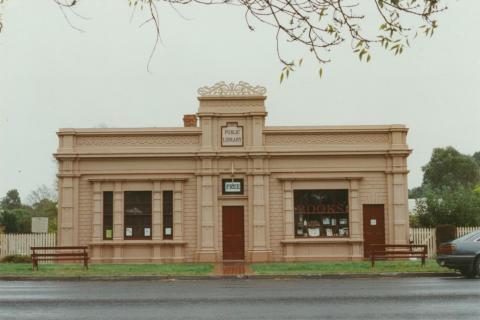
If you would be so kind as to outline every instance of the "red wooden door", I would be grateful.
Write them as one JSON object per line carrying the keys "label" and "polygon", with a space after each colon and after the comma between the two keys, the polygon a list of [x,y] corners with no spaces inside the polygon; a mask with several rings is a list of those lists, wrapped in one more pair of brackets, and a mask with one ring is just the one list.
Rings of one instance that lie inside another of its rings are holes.
{"label": "red wooden door", "polygon": [[244,260],[244,210],[243,206],[224,206],[222,209],[223,242],[223,260]]}
{"label": "red wooden door", "polygon": [[384,209],[384,205],[363,205],[363,222],[364,244],[364,257],[366,258],[370,257],[370,244],[385,244],[385,226]]}

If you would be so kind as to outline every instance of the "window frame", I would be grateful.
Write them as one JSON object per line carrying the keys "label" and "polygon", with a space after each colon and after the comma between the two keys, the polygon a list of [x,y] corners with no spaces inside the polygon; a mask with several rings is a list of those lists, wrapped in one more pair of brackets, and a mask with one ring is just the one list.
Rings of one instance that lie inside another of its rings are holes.
{"label": "window frame", "polygon": [[[151,190],[145,191],[137,191],[131,190],[133,191],[124,191],[123,196],[124,194],[124,207],[123,216],[124,220],[123,233],[124,240],[152,240],[152,230],[153,198],[153,194]],[[141,193],[150,194],[149,198],[147,197],[147,201],[135,203],[133,204],[140,204],[144,206],[144,209],[149,209],[149,213],[137,214],[139,215],[129,214],[128,216],[133,217],[143,217],[145,220],[145,217],[149,217],[149,224],[143,224],[142,226],[143,232],[143,236],[135,235],[135,229],[141,225],[137,223],[131,225],[132,229],[132,236],[127,236],[127,227],[130,227],[130,225],[127,226],[127,210],[127,206],[132,205],[127,203],[129,196],[126,194],[132,194],[134,193]],[[150,228],[150,236],[145,236],[145,228]]]}
{"label": "window frame", "polygon": [[[113,191],[103,191],[102,196],[102,201],[103,201],[102,205],[103,209],[102,216],[102,236],[103,240],[113,240],[113,207],[114,201],[113,196]],[[109,239],[106,235],[106,231],[109,229],[111,230],[111,236]],[[109,228],[107,230],[107,225],[106,220],[107,216],[111,222],[107,224],[111,227]],[[106,195],[109,195],[111,198],[111,202],[106,200]],[[108,204],[109,208],[106,208]],[[107,215],[107,211],[109,212]]]}
{"label": "window frame", "polygon": [[[174,192],[171,190],[163,190],[162,193],[162,235],[164,240],[173,240],[174,230],[173,222],[174,208]],[[166,233],[166,228],[170,228],[171,231],[169,236]],[[169,194],[167,202],[167,194]]]}
{"label": "window frame", "polygon": [[[294,217],[293,221],[294,227],[294,237],[297,239],[325,239],[338,238],[342,239],[349,238],[351,231],[350,224],[351,220],[350,207],[350,190],[346,188],[340,189],[337,188],[333,189],[306,189],[300,188],[293,190],[293,211]],[[299,197],[308,197],[310,192],[310,197],[314,198],[315,194],[320,195],[324,194],[324,198],[318,197],[319,200],[312,200],[312,204],[306,203],[297,203]],[[311,233],[315,235],[318,231],[318,236],[310,235],[309,229],[312,229]],[[342,219],[346,219],[346,223],[340,223]],[[303,210],[298,209],[299,206],[304,206]],[[340,236],[340,232],[345,233]],[[345,193],[343,196],[341,193]]]}

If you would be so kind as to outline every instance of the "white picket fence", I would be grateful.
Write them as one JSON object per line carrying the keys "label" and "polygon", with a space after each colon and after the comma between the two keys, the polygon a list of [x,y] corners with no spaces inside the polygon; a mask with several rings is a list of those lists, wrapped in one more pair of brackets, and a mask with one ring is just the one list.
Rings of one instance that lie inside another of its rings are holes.
{"label": "white picket fence", "polygon": [[[436,245],[436,239],[435,228],[410,228],[410,238],[413,244],[427,245],[428,251],[428,255],[430,258],[434,258],[437,250]],[[480,230],[480,226],[475,227],[457,227],[456,233],[458,237],[462,236],[473,231]]]}
{"label": "white picket fence", "polygon": [[56,246],[56,233],[48,233],[46,234],[0,234],[0,258],[4,256],[17,254],[20,255],[30,255],[31,253],[30,247],[37,246]]}

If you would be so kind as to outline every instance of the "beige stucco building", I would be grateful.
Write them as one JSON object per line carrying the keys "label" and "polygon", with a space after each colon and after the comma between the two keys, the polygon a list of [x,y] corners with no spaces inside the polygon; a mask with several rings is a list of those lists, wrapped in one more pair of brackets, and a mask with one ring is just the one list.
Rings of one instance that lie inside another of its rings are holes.
{"label": "beige stucco building", "polygon": [[59,147],[55,156],[59,162],[59,210],[58,237],[59,245],[88,245],[92,262],[189,262],[233,260],[260,261],[351,260],[361,259],[368,254],[364,248],[370,243],[408,243],[407,158],[410,152],[406,142],[407,128],[401,125],[347,126],[265,126],[265,88],[242,83],[226,84],[222,82],[210,87],[200,88],[198,114],[184,116],[184,127],[169,128],[87,129],[59,129]]}

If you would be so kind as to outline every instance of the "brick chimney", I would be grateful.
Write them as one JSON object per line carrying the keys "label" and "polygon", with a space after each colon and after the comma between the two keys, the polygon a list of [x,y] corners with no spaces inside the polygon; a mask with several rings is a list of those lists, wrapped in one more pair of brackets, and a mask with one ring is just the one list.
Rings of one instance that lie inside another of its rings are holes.
{"label": "brick chimney", "polygon": [[197,127],[197,116],[194,114],[186,114],[188,115],[184,115],[183,119],[184,125],[184,127]]}

